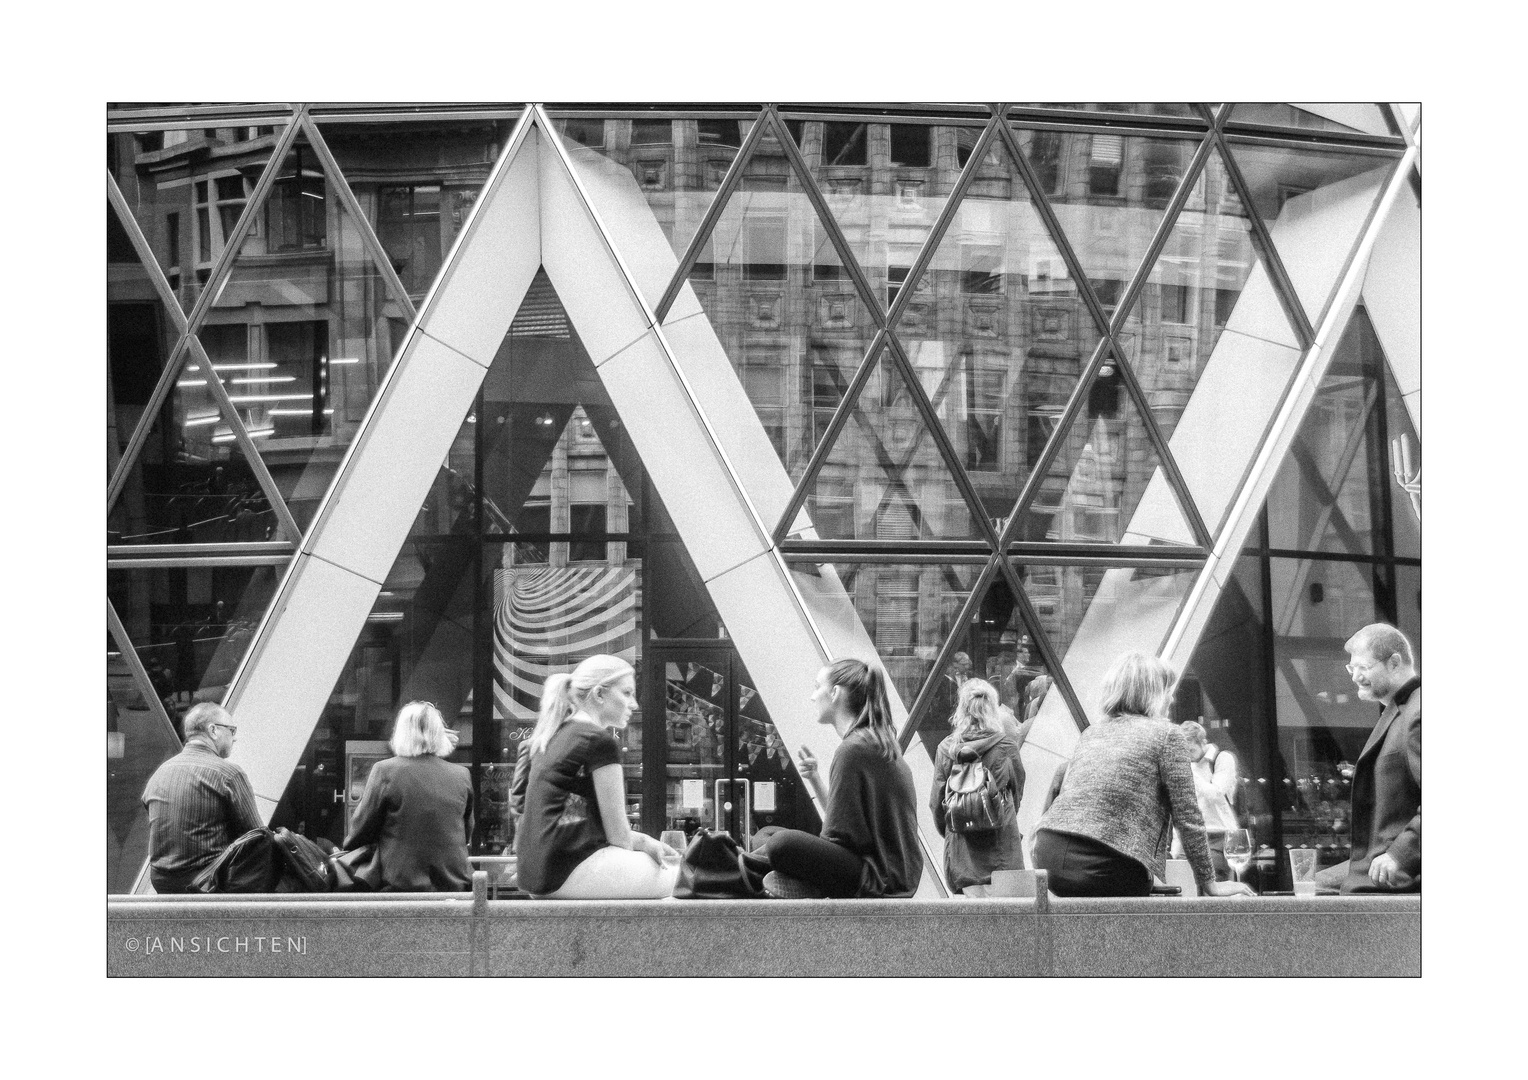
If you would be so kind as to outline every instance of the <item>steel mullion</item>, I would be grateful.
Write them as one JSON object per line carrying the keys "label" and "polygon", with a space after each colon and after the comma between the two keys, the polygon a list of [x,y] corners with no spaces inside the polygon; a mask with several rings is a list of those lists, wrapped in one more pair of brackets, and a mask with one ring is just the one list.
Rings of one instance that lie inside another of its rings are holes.
{"label": "steel mullion", "polygon": [[275,512],[279,526],[294,544],[301,544],[302,534],[251,437],[248,433],[222,381],[212,369],[211,361],[195,335],[191,335],[189,348],[195,355],[205,376],[207,388],[217,402],[225,420],[229,423],[237,444],[246,457],[246,461]]}
{"label": "steel mullion", "polygon": [[123,450],[116,469],[109,482],[107,494],[107,512],[109,516],[117,501],[158,417],[159,412],[185,366],[190,351],[189,346],[192,335],[183,331],[174,347],[139,420]]}
{"label": "steel mullion", "polygon": [[[1110,325],[1111,336],[1122,329],[1177,225],[1179,218],[1199,179],[1213,149],[1213,138],[1207,135],[1194,152],[1179,188],[1170,199],[1160,222],[1141,263],[1120,299]],[[1143,313],[1142,322],[1144,328],[1145,317]]]}
{"label": "steel mullion", "polygon": [[1378,135],[1359,132],[1343,133],[1283,128],[1271,125],[1252,123],[1232,123],[1228,121],[1222,128],[1222,133],[1232,138],[1251,141],[1266,145],[1279,145],[1294,148],[1336,150],[1375,155],[1392,154],[1398,157],[1407,148],[1404,138],[1397,135]]}
{"label": "steel mullion", "polygon": [[1116,341],[1114,347],[1119,369],[1129,395],[1134,402],[1150,440],[1157,451],[1160,466],[1166,474],[1170,488],[1198,543],[1207,549],[1213,547],[1213,537],[1199,512],[1165,438],[1156,423],[1142,388],[1130,364],[1126,363]]}
{"label": "steel mullion", "polygon": [[977,612],[997,572],[996,561],[1000,556],[994,554],[978,576],[966,600],[960,609],[950,631],[936,655],[928,675],[908,711],[908,717],[897,737],[899,749],[904,755],[930,707],[934,694],[935,682],[954,653],[963,630],[969,626],[972,615]]}
{"label": "steel mullion", "polygon": [[764,115],[773,126],[776,135],[814,211],[826,230],[856,289],[874,321],[877,331],[885,328],[886,320],[884,300],[875,296],[864,271],[849,245],[845,235],[812,176],[801,152],[794,139],[776,114],[773,106],[767,106]]}
{"label": "steel mullion", "polygon": [[224,238],[224,246],[209,273],[207,281],[187,318],[188,332],[194,335],[198,332],[216,296],[223,288],[258,212],[262,210],[286,157],[301,130],[301,121],[305,113],[306,105],[297,105],[289,125],[278,136],[272,150],[272,155],[250,195],[231,235]]}
{"label": "steel mullion", "polygon": [[1011,124],[1004,122],[1000,134],[1030,195],[1031,202],[1077,284],[1078,292],[1100,332],[1107,339],[1109,320],[1095,294],[1090,280],[1043,191],[1020,145]]}
{"label": "steel mullion", "polygon": [[178,336],[185,333],[187,325],[186,316],[157,261],[147,240],[112,175],[108,170],[107,176],[108,182],[107,194],[109,206],[115,211],[118,221],[128,236],[136,253],[161,301],[170,312]]}
{"label": "steel mullion", "polygon": [[887,332],[884,328],[877,331],[864,358],[846,386],[841,400],[811,455],[801,480],[796,486],[789,503],[772,535],[773,542],[778,545],[789,535],[791,524],[805,501],[839,435],[845,426],[872,372],[887,339]]}
{"label": "steel mullion", "polygon": [[183,746],[182,741],[152,683],[131,639],[109,598],[107,604],[108,631],[129,667],[133,679],[145,701],[150,703],[150,710],[163,724],[177,747]]}
{"label": "steel mullion", "polygon": [[293,557],[294,552],[283,555],[233,555],[161,558],[147,557],[107,556],[107,569],[221,568],[275,566],[285,566]]}
{"label": "steel mullion", "polygon": [[1232,155],[1223,131],[1218,130],[1212,134],[1224,168],[1251,225],[1254,245],[1263,259],[1264,266],[1297,336],[1301,353],[1309,349],[1314,341],[1315,333],[1271,239],[1271,235],[1252,199],[1250,190],[1237,162]]}
{"label": "steel mullion", "polygon": [[1209,551],[1200,547],[1180,547],[1165,545],[1113,545],[1090,543],[1028,541],[1012,543],[1006,551],[1007,557],[1019,563],[1051,563],[1064,559],[1068,564],[1087,565],[1106,563],[1112,566],[1191,566],[1205,563]]}
{"label": "steel mullion", "polygon": [[1089,725],[1085,710],[1075,692],[1065,671],[1061,658],[1056,652],[1031,601],[1010,560],[999,556],[1002,564],[1000,568],[1021,612],[1021,617],[1027,624],[1043,660],[1071,713],[1075,725],[1079,731],[1085,731]]}
{"label": "steel mullion", "polygon": [[327,177],[330,181],[344,209],[350,214],[362,240],[376,267],[380,271],[386,288],[405,309],[409,322],[413,323],[417,311],[408,293],[381,244],[342,171],[313,119],[305,114],[299,122]]}
{"label": "steel mullion", "polygon": [[[898,366],[907,385],[915,407],[923,419],[929,434],[968,507],[969,511],[978,522],[981,534],[991,544],[994,551],[998,551],[998,536],[965,469],[957,459],[947,431],[943,427],[895,334],[888,330],[888,342],[893,360]],[[919,440],[914,439],[914,448]]]}
{"label": "steel mullion", "polygon": [[1011,105],[1006,112],[1010,119],[1021,119],[1027,127],[1034,121],[1073,128],[1084,126],[1110,129],[1111,133],[1130,128],[1153,129],[1202,134],[1208,124],[1195,110],[1195,103],[1185,102],[1190,108],[1190,115],[1185,117],[1162,114],[1128,113],[1066,109],[1047,109],[1021,105]]}
{"label": "steel mullion", "polygon": [[1100,340],[1092,356],[1083,366],[1077,386],[1058,420],[1056,429],[1048,441],[1038,460],[1032,464],[1030,473],[1021,489],[1007,523],[999,538],[999,552],[1004,551],[1011,542],[1023,512],[1038,492],[1050,467],[1060,454],[1062,447],[1083,407],[1105,357],[1110,355],[1111,339],[1105,334]]}
{"label": "steel mullion", "polygon": [[201,556],[207,554],[236,555],[290,555],[295,553],[296,548],[294,544],[282,541],[267,542],[220,542],[201,544],[116,544],[107,546],[107,557],[161,558]]}
{"label": "steel mullion", "polygon": [[1214,128],[1219,103],[1191,103],[1191,107],[1200,117],[1208,128]]}
{"label": "steel mullion", "polygon": [[1415,556],[1387,556],[1372,554],[1353,554],[1345,552],[1329,552],[1276,548],[1270,548],[1266,554],[1270,557],[1292,560],[1327,561],[1369,563],[1386,563],[1400,566],[1417,567],[1422,566],[1422,558]]}
{"label": "steel mullion", "polygon": [[994,116],[987,124],[975,145],[927,239],[899,288],[897,298],[887,311],[887,327],[892,328],[902,317],[922,276],[927,272],[940,245],[959,212],[960,206],[975,179],[982,160],[989,151],[993,139],[997,138],[997,127],[1003,123],[1002,116]]}
{"label": "steel mullion", "polygon": [[832,557],[847,556],[857,553],[873,553],[892,554],[919,551],[935,554],[967,554],[989,557],[992,549],[985,541],[977,540],[914,541],[868,539],[833,539],[829,540],[786,540],[779,547],[787,557],[794,557],[794,553],[827,554]]}
{"label": "steel mullion", "polygon": [[[1339,533],[1345,533],[1351,551],[1358,551],[1362,546],[1337,501],[1336,493],[1326,481],[1311,453],[1297,438],[1290,449],[1290,454],[1305,476],[1305,482],[1312,487],[1323,505],[1314,524],[1305,536],[1305,547],[1314,547],[1329,523],[1335,523]],[[1362,407],[1345,444],[1338,456],[1333,473],[1339,491],[1355,460],[1367,437],[1369,420],[1374,413],[1380,391],[1376,386],[1365,393]]]}
{"label": "steel mullion", "polygon": [[782,119],[834,122],[880,122],[919,121],[937,124],[944,123],[967,124],[974,126],[985,124],[989,114],[985,106],[974,104],[962,106],[933,103],[877,103],[847,108],[841,105],[814,105],[799,103],[776,103],[777,111]]}
{"label": "steel mullion", "polygon": [[698,225],[695,233],[679,261],[675,274],[654,309],[656,321],[661,326],[684,285],[704,245],[709,241],[723,211],[741,182],[743,174],[764,134],[763,115],[761,111],[754,120],[751,128],[719,185],[714,197]]}
{"label": "steel mullion", "polygon": [[914,552],[876,553],[850,552],[817,552],[792,548],[782,552],[782,556],[788,565],[928,565],[944,566],[963,565],[982,565],[990,560],[990,553],[951,554]]}

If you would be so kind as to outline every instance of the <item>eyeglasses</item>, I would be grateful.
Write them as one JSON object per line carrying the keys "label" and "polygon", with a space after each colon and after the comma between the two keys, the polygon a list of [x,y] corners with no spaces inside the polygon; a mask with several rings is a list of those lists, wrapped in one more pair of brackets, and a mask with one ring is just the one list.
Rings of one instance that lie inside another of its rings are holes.
{"label": "eyeglasses", "polygon": [[223,728],[227,730],[232,734],[236,736],[237,734],[237,726],[223,723],[214,723],[207,726],[210,728]]}
{"label": "eyeglasses", "polygon": [[1374,660],[1367,663],[1357,665],[1349,664],[1345,665],[1345,669],[1350,675],[1356,675],[1361,672],[1365,672],[1386,662],[1381,660]]}

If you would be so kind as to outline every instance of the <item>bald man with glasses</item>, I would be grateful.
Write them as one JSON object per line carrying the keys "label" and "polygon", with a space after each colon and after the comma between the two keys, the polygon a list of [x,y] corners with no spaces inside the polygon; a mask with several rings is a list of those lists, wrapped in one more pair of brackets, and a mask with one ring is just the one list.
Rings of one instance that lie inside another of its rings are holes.
{"label": "bald man with glasses", "polygon": [[204,702],[191,707],[183,719],[186,742],[181,752],[158,767],[141,796],[149,816],[150,881],[157,893],[185,893],[195,877],[241,834],[263,826],[246,773],[228,760],[238,732],[229,713],[216,703]]}
{"label": "bald man with glasses", "polygon": [[1381,623],[1363,627],[1344,644],[1350,658],[1346,668],[1361,698],[1381,705],[1380,716],[1355,764],[1352,785],[1350,860],[1318,873],[1317,883],[1344,893],[1419,892],[1421,887],[1421,686],[1409,641],[1396,627]]}

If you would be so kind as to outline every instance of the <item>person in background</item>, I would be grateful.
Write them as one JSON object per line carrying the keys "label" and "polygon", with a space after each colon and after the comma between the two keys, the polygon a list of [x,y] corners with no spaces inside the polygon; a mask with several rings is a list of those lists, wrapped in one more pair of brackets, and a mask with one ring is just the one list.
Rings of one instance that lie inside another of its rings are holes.
{"label": "person in background", "polygon": [[[961,687],[958,710],[949,720],[954,732],[939,744],[935,757],[934,776],[929,803],[938,831],[944,839],[946,879],[952,891],[961,892],[970,885],[990,884],[993,870],[1026,868],[1016,811],[1022,800],[1025,778],[1017,740],[1005,730],[996,688],[985,680],[971,679]],[[978,760],[993,778],[1003,804],[1002,821],[997,829],[975,832],[950,831],[946,815],[946,783],[957,762]]]}
{"label": "person in background", "polygon": [[530,754],[530,739],[524,739],[520,743],[517,753],[516,764],[508,794],[508,808],[514,828],[513,847],[514,852],[518,853],[520,834],[520,826],[524,816],[526,792],[529,780]]}
{"label": "person in background", "polygon": [[1409,640],[1396,627],[1381,623],[1363,627],[1344,644],[1349,657],[1347,669],[1361,699],[1380,704],[1379,718],[1355,764],[1352,778],[1351,851],[1349,860],[1317,873],[1317,884],[1345,893],[1421,891],[1421,685]]}
{"label": "person in background", "polygon": [[1202,896],[1247,895],[1252,891],[1240,882],[1216,882],[1196,795],[1188,748],[1182,732],[1166,718],[1176,678],[1174,670],[1159,658],[1131,652],[1117,660],[1104,676],[1101,705],[1107,718],[1082,732],[1057,793],[1039,821],[1032,855],[1036,867],[1050,872],[1050,890],[1059,896],[1147,896],[1154,876],[1163,878],[1171,824],[1176,823]]}
{"label": "person in background", "polygon": [[343,845],[346,850],[377,843],[382,891],[467,891],[472,887],[468,849],[473,827],[473,801],[471,777],[466,767],[446,760],[456,744],[436,707],[429,702],[415,701],[405,704],[397,714],[390,743],[394,756],[378,762],[371,770]]}
{"label": "person in background", "polygon": [[203,702],[193,706],[184,716],[185,745],[180,753],[162,763],[151,776],[141,797],[149,817],[149,877],[155,891],[162,894],[185,893],[194,878],[240,835],[263,826],[247,776],[241,767],[227,760],[238,733],[229,713],[216,703]]}
{"label": "person in background", "polygon": [[819,723],[832,725],[842,740],[832,758],[828,785],[824,787],[815,756],[803,746],[798,754],[798,771],[825,808],[821,836],[784,828],[769,837],[763,847],[743,856],[746,864],[753,870],[765,871],[764,889],[777,897],[825,896],[835,898],[912,896],[922,875],[923,859],[917,836],[916,791],[912,775],[897,743],[881,669],[847,657],[820,670],[810,699]]}
{"label": "person in background", "polygon": [[[1206,837],[1217,880],[1226,881],[1233,876],[1224,854],[1226,833],[1240,827],[1229,799],[1235,792],[1237,780],[1235,758],[1231,753],[1219,751],[1213,744],[1208,743],[1205,728],[1194,720],[1180,724],[1180,730],[1188,741],[1191,766],[1193,771],[1196,795],[1205,826]],[[1175,831],[1173,857],[1182,857],[1183,850],[1181,836]]]}
{"label": "person in background", "polygon": [[553,674],[543,689],[537,725],[529,742],[529,766],[523,816],[517,841],[519,887],[537,898],[572,899],[653,899],[671,896],[679,874],[680,854],[661,842],[631,828],[627,817],[625,776],[621,763],[621,746],[613,732],[625,729],[636,706],[635,677],[631,665],[616,656],[597,654],[582,661],[571,673]]}

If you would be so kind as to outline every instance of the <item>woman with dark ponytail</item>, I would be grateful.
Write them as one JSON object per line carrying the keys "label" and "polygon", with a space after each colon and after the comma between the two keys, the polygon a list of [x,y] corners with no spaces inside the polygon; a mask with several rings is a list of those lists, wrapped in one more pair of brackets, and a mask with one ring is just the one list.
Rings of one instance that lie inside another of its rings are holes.
{"label": "woman with dark ponytail", "polygon": [[924,863],[917,836],[916,793],[912,775],[900,752],[891,719],[882,670],[854,659],[842,659],[820,670],[811,700],[820,723],[833,725],[842,740],[833,757],[828,785],[824,787],[814,755],[803,746],[797,758],[800,775],[815,791],[825,810],[820,837],[792,829],[773,833],[762,849],[745,857],[755,869],[770,868],[763,885],[771,895],[791,897],[822,896],[837,898],[912,896],[918,885]]}

